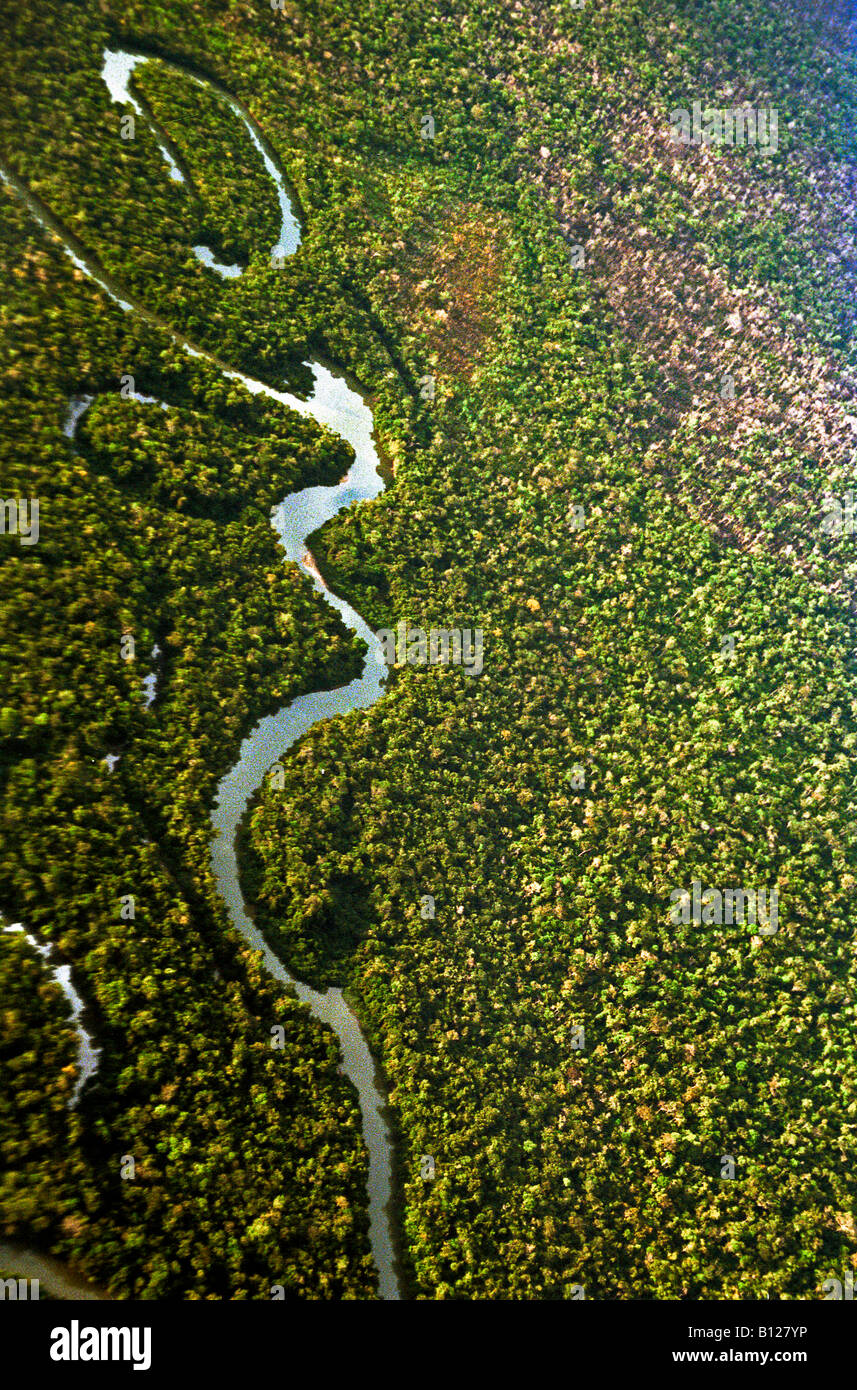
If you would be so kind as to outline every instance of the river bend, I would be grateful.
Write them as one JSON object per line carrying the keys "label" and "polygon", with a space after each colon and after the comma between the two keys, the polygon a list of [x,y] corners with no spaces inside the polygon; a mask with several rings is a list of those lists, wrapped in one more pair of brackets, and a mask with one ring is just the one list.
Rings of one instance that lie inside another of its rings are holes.
{"label": "river bend", "polygon": [[[248,945],[260,953],[271,976],[291,987],[316,1019],[332,1029],[338,1039],[344,1071],[357,1090],[369,1164],[368,1197],[371,1246],[381,1299],[394,1300],[400,1297],[392,1228],[392,1145],[386,1099],[377,1069],[355,1015],[338,988],[317,992],[293,977],[248,917],[240,887],[235,840],[238,824],[272,764],[319,721],[371,706],[382,694],[387,670],[377,637],[355,610],[327,587],[306,544],[309,534],[344,508],[377,496],[384,487],[373,437],[373,415],[363,398],[340,376],[318,362],[307,362],[314,375],[314,393],[306,401],[275,389],[229,367],[130,296],[36,196],[0,162],[0,177],[11,186],[43,227],[59,239],[74,264],[105,291],[123,310],[136,313],[168,334],[190,354],[204,358],[227,377],[241,382],[251,394],[263,394],[328,428],[352,444],[356,459],[339,485],[309,487],[286,496],[271,515],[287,561],[295,563],[325,601],[338,612],[345,626],[366,642],[368,650],[360,677],[343,686],[303,695],[256,725],[242,744],[237,762],[220,782],[211,816],[214,832],[211,860],[213,873],[232,922]],[[284,174],[251,114],[222,88],[170,62],[170,66],[226,102],[247,131],[275,185],[282,226],[271,256],[293,255],[300,237]],[[112,99],[132,108],[139,117],[149,117],[129,86],[134,68],[152,59],[147,55],[105,49],[102,74]],[[173,180],[185,179],[180,165],[156,128],[152,127]],[[194,248],[201,259],[221,273],[225,270],[206,259],[207,248]]]}

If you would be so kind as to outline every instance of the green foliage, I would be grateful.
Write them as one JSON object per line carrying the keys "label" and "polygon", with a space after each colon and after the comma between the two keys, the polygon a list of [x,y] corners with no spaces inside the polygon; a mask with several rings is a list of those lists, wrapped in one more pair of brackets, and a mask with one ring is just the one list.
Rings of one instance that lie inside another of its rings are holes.
{"label": "green foliage", "polygon": [[[485,673],[401,667],[372,710],[316,727],[285,757],[286,788],[266,788],[243,831],[245,885],[263,929],[302,979],[346,984],[391,1088],[404,1256],[419,1298],[562,1297],[573,1282],[600,1298],[816,1297],[822,1280],[857,1262],[850,1150],[854,1125],[855,641],[851,558],[818,524],[823,491],[850,478],[830,400],[848,400],[857,260],[844,229],[853,147],[854,57],[781,3],[522,5],[327,4],[226,6],[209,0],[64,5],[50,0],[4,14],[2,158],[132,296],[231,367],[307,389],[310,353],[348,368],[369,396],[392,483],[383,497],[339,517],[311,542],[328,580],[375,625],[484,627]],[[209,870],[210,800],[254,721],[300,693],[344,683],[359,670],[355,643],[279,553],[267,517],[284,493],[341,476],[349,460],[342,443],[184,354],[156,324],[125,313],[81,275],[8,190],[0,198],[0,261],[6,310],[0,333],[0,495],[41,498],[39,545],[0,536],[0,903],[70,959],[104,1053],[96,1083],[68,1110],[75,1047],[62,1001],[21,939],[0,938],[2,1060],[10,1080],[0,1110],[0,1233],[72,1259],[117,1296],[211,1298],[372,1296],[358,1108],[328,1033],[264,976],[229,929]],[[134,79],[192,178],[172,182],[145,121],[127,142],[99,74],[103,49],[129,34],[213,77],[247,105],[291,177],[302,222],[302,246],[282,270],[269,264],[278,211],[247,134],[222,102],[156,61]],[[663,142],[670,108],[696,98],[780,106],[781,149],[761,167],[748,150],[681,158]],[[780,888],[780,933],[671,925],[669,892],[702,882]],[[732,357],[750,373],[758,414],[725,420],[705,404]],[[722,284],[761,325],[730,346]],[[191,254],[200,239],[247,272],[223,282]],[[72,444],[61,432],[70,396],[94,396]],[[158,699],[145,709],[141,681],[159,644]],[[171,409],[119,398],[123,373]],[[569,241],[591,249],[584,274],[569,267]],[[120,1181],[121,1155],[134,1154],[138,1178]],[[720,1178],[722,1154],[736,1156],[737,1179]],[[139,906],[132,922],[117,913],[129,891]],[[437,378],[434,402],[418,393],[424,373]]]}

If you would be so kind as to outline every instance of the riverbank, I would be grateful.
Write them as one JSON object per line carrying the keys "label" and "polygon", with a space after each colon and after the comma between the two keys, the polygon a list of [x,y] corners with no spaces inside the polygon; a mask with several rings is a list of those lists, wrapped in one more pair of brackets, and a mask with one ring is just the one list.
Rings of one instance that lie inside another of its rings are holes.
{"label": "riverbank", "polygon": [[62,1262],[52,1256],[29,1247],[0,1242],[0,1268],[11,1277],[28,1280],[39,1280],[40,1295],[44,1289],[53,1299],[75,1301],[110,1300],[110,1295],[90,1282],[70,1265]]}

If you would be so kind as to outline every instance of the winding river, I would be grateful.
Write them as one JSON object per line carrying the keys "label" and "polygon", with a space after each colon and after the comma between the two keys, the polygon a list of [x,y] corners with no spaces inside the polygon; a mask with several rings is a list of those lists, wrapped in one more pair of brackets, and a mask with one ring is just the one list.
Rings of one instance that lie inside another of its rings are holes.
{"label": "winding river", "polygon": [[[369,1163],[368,1196],[371,1248],[377,1272],[379,1297],[390,1301],[400,1297],[391,1218],[392,1146],[385,1096],[376,1067],[356,1017],[339,988],[318,992],[295,979],[267,944],[247,914],[240,887],[235,843],[236,831],[249,803],[274,762],[318,721],[370,706],[382,695],[387,668],[377,638],[358,613],[327,587],[306,544],[308,535],[343,509],[378,495],[384,487],[373,437],[373,416],[365,401],[344,379],[315,361],[307,363],[314,375],[314,392],[307,401],[274,389],[239,372],[203,350],[142,304],[136,303],[87,250],[11,172],[0,163],[0,176],[10,185],[45,229],[59,238],[72,261],[126,311],[134,312],[170,334],[187,352],[204,358],[229,378],[240,382],[253,394],[263,394],[316,421],[351,443],[355,462],[338,485],[309,487],[289,495],[272,511],[272,521],[288,561],[297,565],[326,603],[337,611],[346,627],[368,643],[361,676],[340,688],[304,695],[258,723],[242,744],[238,760],[219,785],[211,817],[214,832],[211,857],[212,871],[233,923],[249,946],[260,953],[271,976],[291,987],[317,1020],[332,1029],[339,1041],[343,1070],[356,1088]],[[282,171],[249,111],[224,90],[174,64],[167,65],[224,100],[246,129],[274,183],[283,223],[271,257],[295,253],[301,234]],[[173,180],[185,181],[182,165],[129,86],[134,68],[152,59],[147,55],[105,49],[102,75],[112,98],[150,123]],[[207,248],[193,248],[200,259],[218,273],[233,276],[241,268],[217,266]]]}
{"label": "winding river", "polygon": [[95,1046],[92,1036],[82,1022],[85,1006],[72,981],[70,963],[56,963],[53,945],[42,943],[18,922],[2,926],[2,933],[21,934],[46,962],[51,975],[62,991],[71,1007],[70,1025],[77,1035],[78,1049],[75,1084],[68,1103],[72,1108],[77,1104],[81,1090],[97,1069],[100,1049]]}

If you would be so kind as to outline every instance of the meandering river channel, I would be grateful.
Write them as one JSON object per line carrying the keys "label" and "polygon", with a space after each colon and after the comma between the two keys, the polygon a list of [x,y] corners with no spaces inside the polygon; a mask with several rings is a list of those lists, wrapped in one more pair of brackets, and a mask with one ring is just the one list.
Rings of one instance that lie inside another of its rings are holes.
{"label": "meandering river channel", "polygon": [[[370,706],[383,694],[386,667],[377,638],[357,612],[327,587],[307,547],[307,536],[342,509],[378,495],[384,487],[373,437],[373,416],[366,402],[344,379],[317,362],[309,361],[316,385],[308,401],[274,389],[231,368],[128,295],[89,252],[11,172],[0,163],[0,176],[14,189],[43,227],[59,238],[72,261],[126,311],[135,312],[171,335],[186,351],[203,358],[255,394],[264,394],[317,421],[351,443],[356,457],[346,477],[337,485],[310,487],[287,496],[271,515],[287,561],[294,562],[349,629],[367,642],[368,650],[361,676],[340,688],[304,695],[258,723],[242,744],[238,760],[220,782],[211,818],[215,833],[212,845],[212,869],[232,922],[249,946],[260,952],[271,976],[292,987],[314,1017],[334,1031],[341,1049],[343,1070],[357,1090],[369,1163],[368,1194],[371,1245],[381,1299],[400,1298],[391,1216],[392,1145],[383,1086],[356,1017],[339,988],[318,992],[295,979],[261,936],[247,914],[240,887],[235,841],[238,824],[272,764],[318,721]],[[221,88],[173,64],[169,65],[225,102],[245,127],[273,181],[283,222],[272,256],[293,255],[301,237],[282,169],[248,110]],[[153,59],[143,54],[105,50],[102,74],[112,98],[148,121],[149,114],[130,88],[134,68]],[[161,131],[152,126],[172,178],[179,182],[186,177]],[[217,266],[206,247],[194,248],[200,259],[219,273],[234,275],[239,268]],[[50,1290],[49,1262],[31,1252],[22,1252],[30,1261],[43,1259],[41,1274]],[[59,1297],[94,1295],[57,1293]]]}

